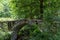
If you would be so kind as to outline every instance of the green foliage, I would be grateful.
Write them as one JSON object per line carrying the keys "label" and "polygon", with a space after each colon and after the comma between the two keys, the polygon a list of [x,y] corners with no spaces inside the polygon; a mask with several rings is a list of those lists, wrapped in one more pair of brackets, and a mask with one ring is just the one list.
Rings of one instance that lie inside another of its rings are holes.
{"label": "green foliage", "polygon": [[[18,18],[29,18],[34,17],[32,18],[36,17],[34,18],[38,17],[39,16],[40,12],[39,5],[40,7],[40,3],[39,0],[22,0],[24,1],[20,0],[12,0],[12,4],[11,2],[10,5],[13,11],[14,10],[13,14],[14,13],[16,13],[17,16],[18,14]],[[37,16],[37,15],[38,15],[38,16]]]}
{"label": "green foliage", "polygon": [[4,18],[8,17],[11,17],[10,10],[10,8],[9,8],[7,0],[2,0],[0,3],[0,10],[1,8],[0,13],[0,17],[6,17]]}
{"label": "green foliage", "polygon": [[[28,24],[21,29],[18,34],[19,35],[26,35],[26,36],[24,36],[23,40],[60,40],[59,36],[60,38],[60,30],[59,32],[60,26],[59,28],[60,24],[58,24],[59,21],[60,23],[60,13],[59,15],[60,11],[59,13],[60,9],[60,0],[44,0],[44,4],[43,2],[44,7],[43,12],[44,10],[43,17],[43,22],[41,24],[37,25],[36,24],[30,25]],[[4,5],[3,10],[0,10],[0,17],[9,17],[19,19],[23,18],[21,19],[26,18],[30,19],[33,18],[39,18],[41,14],[40,13],[40,0],[13,0],[9,1],[9,4],[7,5],[3,2],[2,4]],[[10,36],[7,32],[7,34],[5,34],[5,31],[3,35],[1,32],[0,40],[5,40],[10,39],[7,37]],[[8,38],[4,39],[2,38],[5,38],[5,36]],[[57,23],[55,23],[56,21]],[[5,35],[9,35],[7,36]],[[1,9],[1,8],[0,7],[0,9]],[[10,19],[9,18],[9,20],[10,20]],[[57,31],[58,31],[58,32],[57,33]],[[27,35],[27,38],[26,37]],[[28,38],[28,36],[29,36],[29,37]]]}
{"label": "green foliage", "polygon": [[10,35],[12,35],[8,32],[5,32],[0,29],[0,40],[10,40]]}

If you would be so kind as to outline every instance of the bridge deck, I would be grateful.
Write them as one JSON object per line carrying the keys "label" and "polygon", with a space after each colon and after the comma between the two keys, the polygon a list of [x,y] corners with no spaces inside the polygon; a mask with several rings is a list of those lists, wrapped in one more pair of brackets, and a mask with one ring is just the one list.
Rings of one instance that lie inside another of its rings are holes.
{"label": "bridge deck", "polygon": [[15,21],[17,19],[9,18],[0,18],[0,22],[4,22],[11,21]]}

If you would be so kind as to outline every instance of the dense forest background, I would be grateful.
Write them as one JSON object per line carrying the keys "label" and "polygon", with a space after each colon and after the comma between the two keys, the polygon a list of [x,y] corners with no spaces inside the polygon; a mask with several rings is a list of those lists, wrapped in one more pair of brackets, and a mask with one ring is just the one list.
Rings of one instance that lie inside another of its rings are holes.
{"label": "dense forest background", "polygon": [[[0,0],[0,21],[3,21],[1,22],[12,20],[10,21],[15,20],[28,19],[28,20],[33,19],[38,19],[43,21],[41,22],[39,22],[39,24],[34,23],[30,23],[21,28],[18,33],[19,38],[17,39],[22,40],[60,40],[60,0],[43,0],[41,3],[41,0]],[[11,38],[12,30],[9,30],[6,23],[4,23],[2,27],[0,25],[0,40],[11,40]],[[43,3],[42,5],[40,4]]]}

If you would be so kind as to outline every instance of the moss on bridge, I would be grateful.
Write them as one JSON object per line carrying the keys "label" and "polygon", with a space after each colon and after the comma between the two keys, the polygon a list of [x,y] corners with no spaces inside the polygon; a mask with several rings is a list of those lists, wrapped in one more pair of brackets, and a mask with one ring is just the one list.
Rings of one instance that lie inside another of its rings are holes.
{"label": "moss on bridge", "polygon": [[9,18],[0,18],[0,22],[7,21],[13,21],[17,19]]}

